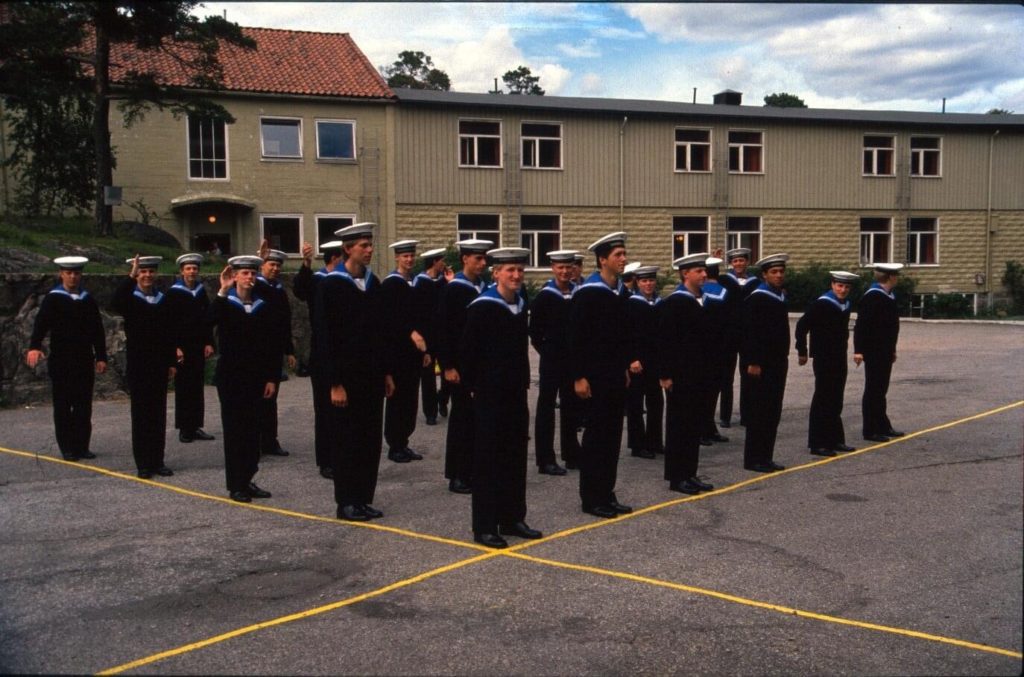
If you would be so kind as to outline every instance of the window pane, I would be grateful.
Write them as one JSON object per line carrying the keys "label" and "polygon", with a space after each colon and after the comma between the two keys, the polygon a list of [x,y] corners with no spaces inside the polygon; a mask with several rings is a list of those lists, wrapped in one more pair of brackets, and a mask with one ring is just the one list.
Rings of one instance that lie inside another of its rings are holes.
{"label": "window pane", "polygon": [[727,218],[727,230],[732,231],[760,231],[760,218],[748,216],[732,216]]}
{"label": "window pane", "polygon": [[475,154],[474,150],[475,146],[475,138],[460,138],[460,165],[471,165],[475,164]]}
{"label": "window pane", "polygon": [[537,236],[537,255],[536,259],[539,265],[546,266],[550,265],[550,261],[546,255],[547,252],[560,249],[560,233],[539,233]]}
{"label": "window pane", "polygon": [[864,148],[892,148],[894,141],[892,136],[866,136],[864,139]]}
{"label": "window pane", "polygon": [[891,223],[890,218],[866,217],[862,217],[860,220],[860,230],[863,232],[889,232]]}
{"label": "window pane", "polygon": [[913,231],[934,231],[936,222],[934,218],[910,218],[908,221],[908,230]]}
{"label": "window pane", "polygon": [[477,140],[477,165],[482,166],[501,166],[500,149],[500,139],[495,138],[479,137]]}
{"label": "window pane", "polygon": [[729,171],[740,171],[740,153],[738,147],[729,147]]}
{"label": "window pane", "polygon": [[318,157],[328,159],[354,159],[354,129],[352,123],[330,122],[317,122],[318,142]]}
{"label": "window pane", "polygon": [[681,142],[710,142],[710,130],[676,129],[675,132],[675,140]]}
{"label": "window pane", "polygon": [[271,120],[265,119],[260,123],[263,137],[263,151],[265,156],[272,157],[300,157],[299,129],[300,125],[298,120]]}
{"label": "window pane", "polygon": [[[466,213],[458,215],[458,229],[461,237],[464,231],[474,232],[477,231],[491,231],[498,232],[500,221],[500,217],[496,214],[481,214]],[[481,238],[484,239],[490,239],[497,243],[499,240],[492,238]]]}
{"label": "window pane", "polygon": [[299,219],[295,217],[264,217],[263,223],[264,238],[268,240],[271,248],[280,250],[289,253],[298,253],[300,249],[299,242]]}
{"label": "window pane", "polygon": [[688,148],[685,146],[676,146],[675,151],[676,160],[675,163],[676,170],[683,171],[687,170],[687,152]]}
{"label": "window pane", "polygon": [[706,252],[708,251],[708,235],[705,233],[688,233],[689,245],[689,253]]}
{"label": "window pane", "polygon": [[540,141],[540,148],[539,167],[556,168],[560,167],[560,141],[546,140]]}
{"label": "window pane", "polygon": [[522,150],[523,166],[528,167],[537,167],[536,146],[536,140],[530,139],[524,139],[522,143]]}
{"label": "window pane", "polygon": [[560,217],[557,215],[547,215],[525,214],[520,217],[521,229],[529,231],[538,230],[552,230],[556,231],[560,229]]}
{"label": "window pane", "polygon": [[708,217],[700,216],[675,216],[673,219],[673,231],[707,231],[708,225]]}
{"label": "window pane", "polygon": [[354,217],[317,217],[317,241],[318,247],[324,243],[330,242],[338,239],[334,234],[335,231],[347,226],[354,224]]}
{"label": "window pane", "polygon": [[522,123],[521,132],[522,136],[544,137],[553,138],[560,138],[560,133],[561,129],[560,125],[554,124]]}
{"label": "window pane", "polygon": [[936,176],[939,174],[939,152],[928,151],[923,154],[924,166],[922,173],[925,175]]}
{"label": "window pane", "polygon": [[706,145],[694,145],[690,146],[691,156],[691,171],[710,171],[710,146]]}
{"label": "window pane", "polygon": [[745,172],[761,172],[761,147],[748,147],[743,147],[743,168]]}
{"label": "window pane", "polygon": [[878,150],[878,174],[887,175],[893,175],[893,150]]}
{"label": "window pane", "polygon": [[470,121],[464,120],[459,122],[459,134],[475,134],[500,135],[500,122]]}
{"label": "window pane", "polygon": [[937,262],[937,236],[934,234],[923,234],[919,236],[920,240],[920,258],[919,263],[924,264],[933,264]]}
{"label": "window pane", "polygon": [[910,143],[911,149],[939,149],[940,140],[938,137],[912,137]]}
{"label": "window pane", "polygon": [[890,237],[888,234],[875,234],[873,238],[874,244],[872,261],[877,263],[882,262],[889,262],[889,257],[890,245],[889,247]]}
{"label": "window pane", "polygon": [[729,143],[757,144],[761,143],[761,132],[741,131],[729,131]]}

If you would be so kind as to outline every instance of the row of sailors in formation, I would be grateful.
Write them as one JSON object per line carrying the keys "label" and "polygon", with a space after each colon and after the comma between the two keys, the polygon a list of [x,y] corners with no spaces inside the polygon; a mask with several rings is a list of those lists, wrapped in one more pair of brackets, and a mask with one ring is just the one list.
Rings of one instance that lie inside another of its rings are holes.
{"label": "row of sailors in formation", "polygon": [[[662,452],[669,489],[690,495],[714,488],[698,476],[700,445],[727,441],[714,422],[719,399],[719,426],[730,428],[734,372],[740,363],[740,423],[745,425],[744,468],[758,473],[783,469],[772,459],[788,367],[790,335],[784,288],[787,254],[774,254],[755,263],[762,279],[747,275],[750,250],[734,248],[725,254],[731,270],[718,275],[722,260],[700,252],[673,261],[680,283],[666,298],[658,298],[656,266],[627,266],[626,233],[611,233],[590,245],[597,269],[582,280],[583,254],[565,249],[548,253],[554,275],[528,304],[523,284],[529,249],[493,247],[490,241],[472,239],[456,242],[463,270],[453,275],[440,248],[420,253],[424,271],[413,277],[418,242],[408,239],[391,244],[398,267],[381,281],[370,271],[375,224],[363,223],[336,230],[337,241],[322,245],[325,267],[312,271],[312,247],[306,244],[293,292],[309,306],[312,330],[309,364],[314,404],[314,448],[320,473],[334,482],[338,518],[359,522],[383,516],[373,503],[383,440],[391,460],[402,463],[423,458],[407,446],[416,424],[418,390],[423,390],[423,409],[428,425],[449,412],[444,468],[451,492],[472,494],[472,530],[477,543],[505,548],[507,535],[538,539],[542,533],[526,524],[525,484],[529,430],[529,344],[541,355],[534,429],[537,468],[542,474],[561,475],[578,468],[582,511],[606,519],[632,511],[614,491],[624,414],[628,422],[627,443],[634,456],[653,458]],[[113,306],[125,317],[133,451],[140,478],[174,474],[164,461],[167,379],[175,378],[175,424],[182,442],[214,439],[204,430],[203,365],[219,345],[215,382],[221,405],[227,491],[236,502],[271,496],[254,482],[260,453],[287,455],[278,442],[276,401],[283,357],[295,366],[288,298],[278,276],[286,254],[263,246],[260,256],[235,256],[220,273],[218,292],[211,303],[199,278],[200,254],[186,254],[176,260],[182,274],[165,294],[154,285],[160,257],[135,256],[128,278],[116,289]],[[56,438],[66,460],[96,457],[89,449],[93,373],[102,373],[108,360],[97,305],[81,285],[82,257],[56,258],[61,282],[42,300],[26,361],[33,369],[42,358],[42,339],[49,333]],[[846,373],[852,273],[832,271],[831,288],[809,307],[795,329],[799,365],[814,358],[815,390],[811,406],[808,445],[812,454],[828,457],[847,450],[841,416]],[[853,361],[866,364],[863,436],[870,441],[898,436],[886,415],[885,398],[899,330],[893,291],[900,265],[875,266],[876,281],[860,302]],[[556,399],[559,403],[561,466],[554,445]],[[493,281],[487,286],[482,275],[490,265]],[[636,289],[629,291],[623,279],[632,276]],[[441,389],[436,388],[435,369],[442,374]]]}

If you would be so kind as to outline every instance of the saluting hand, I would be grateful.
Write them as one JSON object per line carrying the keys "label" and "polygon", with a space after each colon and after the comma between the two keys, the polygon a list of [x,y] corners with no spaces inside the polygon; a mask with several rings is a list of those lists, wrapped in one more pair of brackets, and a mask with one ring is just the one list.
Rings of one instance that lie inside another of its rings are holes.
{"label": "saluting hand", "polygon": [[301,252],[303,260],[302,265],[308,268],[311,267],[311,264],[314,253],[314,250],[312,244],[308,242],[303,242]]}
{"label": "saluting hand", "polygon": [[227,292],[234,284],[234,277],[231,265],[227,265],[221,272],[219,277],[220,281],[220,293],[223,294]]}
{"label": "saluting hand", "polygon": [[265,239],[261,242],[257,255],[262,259],[266,260],[270,250],[269,240]]}
{"label": "saluting hand", "polygon": [[140,256],[137,252],[132,261],[132,267],[129,273],[129,275],[132,279],[136,279],[138,277],[139,265],[139,260]]}

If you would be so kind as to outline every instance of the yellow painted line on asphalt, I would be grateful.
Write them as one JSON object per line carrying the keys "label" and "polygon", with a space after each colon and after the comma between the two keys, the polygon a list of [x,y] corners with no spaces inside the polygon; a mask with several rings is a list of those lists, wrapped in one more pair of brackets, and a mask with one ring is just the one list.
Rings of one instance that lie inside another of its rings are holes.
{"label": "yellow painted line on asphalt", "polygon": [[738,596],[710,589],[647,577],[629,573],[541,558],[510,551],[502,551],[502,556],[524,560],[532,563],[631,581],[643,584],[697,594],[733,603],[798,617],[931,641],[1019,659],[1024,656],[1021,652],[929,633],[823,614]]}
{"label": "yellow painted line on asphalt", "polygon": [[264,629],[312,617],[361,602],[423,581],[497,556],[499,551],[491,551],[486,553],[452,563],[393,583],[383,587],[322,606],[246,626],[196,642],[188,644],[109,668],[97,673],[101,675],[116,674],[163,660],[175,656],[190,652]]}

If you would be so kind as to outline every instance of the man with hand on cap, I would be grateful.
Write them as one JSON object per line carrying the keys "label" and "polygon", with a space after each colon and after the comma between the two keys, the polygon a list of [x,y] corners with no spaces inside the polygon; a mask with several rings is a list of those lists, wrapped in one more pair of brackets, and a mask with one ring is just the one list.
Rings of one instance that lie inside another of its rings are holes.
{"label": "man with hand on cap", "polygon": [[166,404],[168,380],[174,377],[179,360],[174,343],[175,331],[172,325],[165,294],[158,289],[155,282],[161,256],[136,256],[126,261],[132,265],[128,279],[124,280],[115,291],[112,305],[124,318],[127,359],[127,380],[131,404],[132,448],[139,478],[149,479],[155,474],[162,476],[173,476],[173,471],[165,465]]}
{"label": "man with hand on cap", "polygon": [[436,425],[438,413],[447,414],[448,389],[446,383],[442,377],[440,393],[437,386],[436,331],[436,316],[440,296],[449,276],[453,276],[445,261],[445,249],[439,248],[423,252],[420,256],[424,268],[415,278],[413,284],[415,300],[415,309],[430,359],[420,372],[422,399],[422,409],[427,425]]}
{"label": "man with hand on cap", "polygon": [[460,384],[470,395],[474,412],[472,525],[475,541],[491,548],[505,548],[508,544],[503,535],[537,540],[543,534],[526,524],[526,474],[529,432],[528,390],[530,382],[526,305],[519,292],[524,278],[524,266],[531,252],[523,248],[500,248],[488,251],[487,255],[492,263],[495,283],[470,303],[466,312],[466,321],[459,348]]}
{"label": "man with hand on cap", "polygon": [[359,223],[338,230],[334,234],[342,241],[341,264],[318,284],[316,310],[320,316],[317,324],[322,330],[319,337],[330,383],[332,463],[338,519],[361,521],[382,517],[384,513],[373,506],[381,451],[384,398],[394,394],[392,344],[385,323],[380,297],[380,283],[369,267],[372,257],[374,223]]}
{"label": "man with hand on cap", "polygon": [[[658,339],[656,329],[656,310],[659,299],[657,285],[658,266],[637,266],[634,270],[636,290],[629,298],[628,309],[628,330],[633,333],[635,359],[630,365],[630,382],[627,398],[627,444],[631,450],[632,456],[651,459],[663,451],[662,437],[664,398],[654,367],[654,353]],[[646,423],[644,417],[645,409],[647,414]]]}
{"label": "man with hand on cap", "polygon": [[554,448],[556,396],[560,402],[559,412],[560,444],[562,460],[571,467],[578,467],[579,446],[573,405],[575,399],[568,367],[567,327],[572,297],[577,286],[571,281],[575,270],[575,251],[559,250],[546,253],[552,267],[553,277],[541,288],[532,302],[529,314],[529,330],[530,342],[539,355],[539,392],[536,405],[534,433],[536,463],[540,474],[563,476],[567,470],[557,463]]}
{"label": "man with hand on cap", "polygon": [[615,489],[630,364],[636,360],[632,335],[628,328],[627,298],[620,277],[626,264],[626,233],[618,232],[604,236],[589,246],[589,250],[595,254],[597,269],[575,293],[570,313],[568,337],[570,361],[570,374],[574,382],[574,392],[586,409],[580,461],[580,493],[583,512],[604,518],[611,518],[631,512],[632,508],[618,502]]}
{"label": "man with hand on cap", "polygon": [[[256,294],[273,306],[273,314],[277,319],[277,324],[266,338],[274,344],[279,354],[279,362],[286,356],[289,369],[294,370],[296,366],[295,351],[291,331],[291,314],[290,303],[284,286],[279,279],[283,263],[287,260],[287,255],[282,251],[270,249],[268,241],[264,240],[261,246],[260,255],[263,260],[260,272],[256,279]],[[259,421],[260,434],[259,445],[262,454],[287,457],[290,453],[282,448],[278,439],[278,414],[277,399],[280,388],[276,388],[272,397],[264,398],[261,404],[262,412]],[[278,383],[284,379],[279,368]]]}
{"label": "man with hand on cap", "polygon": [[665,390],[667,399],[665,455],[665,479],[669,481],[669,490],[691,495],[714,488],[697,477],[700,443],[708,394],[716,386],[707,335],[708,329],[708,316],[705,310],[702,287],[706,278],[707,253],[697,253],[675,259],[672,266],[679,271],[680,283],[674,291],[659,304],[656,310],[659,354],[657,361],[659,384]]}
{"label": "man with hand on cap", "polygon": [[[733,405],[733,386],[738,358],[740,371],[740,424],[745,425],[747,420],[746,411],[749,395],[748,379],[746,365],[742,360],[741,348],[743,339],[743,311],[744,301],[758,286],[758,278],[747,274],[751,253],[750,248],[737,248],[727,251],[725,259],[732,269],[719,276],[719,283],[727,290],[726,303],[726,329],[724,351],[724,368],[720,399],[720,425],[724,428],[730,428]],[[715,254],[720,256],[721,250],[717,250]]]}
{"label": "man with hand on cap", "polygon": [[422,317],[417,311],[412,272],[415,261],[417,240],[402,240],[389,245],[395,254],[396,269],[385,277],[381,285],[381,300],[384,314],[390,326],[393,347],[395,394],[385,402],[384,437],[389,448],[388,459],[398,464],[424,458],[407,446],[416,426],[418,385],[421,371],[426,364],[432,363],[420,322]]}
{"label": "man with hand on cap", "polygon": [[254,483],[253,478],[258,471],[259,453],[258,439],[262,402],[273,397],[277,389],[281,363],[279,348],[274,342],[260,339],[278,331],[279,320],[274,307],[256,293],[256,278],[263,261],[259,256],[237,256],[230,259],[220,275],[220,288],[208,311],[208,323],[217,328],[220,352],[215,375],[215,381],[221,406],[227,491],[231,500],[247,504],[254,498],[270,498],[271,494]]}
{"label": "man with hand on cap", "polygon": [[894,429],[887,414],[887,393],[890,382],[892,366],[896,360],[896,348],[900,325],[898,308],[893,291],[897,283],[903,264],[895,263],[878,263],[873,266],[874,282],[861,298],[858,307],[858,317],[854,327],[854,361],[858,367],[863,362],[865,366],[865,386],[862,400],[863,438],[868,441],[883,442],[895,437],[904,436],[903,432]]}
{"label": "man with hand on cap", "polygon": [[451,413],[448,424],[446,443],[445,476],[449,481],[449,491],[461,494],[471,494],[473,434],[474,428],[472,405],[468,392],[461,383],[459,347],[465,326],[467,306],[487,287],[482,275],[487,265],[486,252],[494,247],[491,241],[476,239],[467,239],[455,243],[460,253],[462,269],[445,287],[441,297],[437,316],[438,360],[451,394]]}
{"label": "man with hand on cap", "polygon": [[293,281],[293,292],[297,298],[306,302],[311,329],[310,350],[308,365],[312,390],[314,421],[314,443],[316,463],[321,476],[327,479],[333,479],[330,440],[330,385],[326,374],[324,357],[317,337],[323,331],[317,321],[321,316],[316,309],[316,288],[326,275],[333,271],[341,261],[341,240],[322,243],[320,249],[323,255],[324,266],[316,272],[312,271],[313,245],[304,241],[302,249],[303,262]]}
{"label": "man with hand on cap", "polygon": [[[803,366],[812,357],[815,385],[809,415],[808,445],[811,454],[828,457],[835,456],[837,452],[849,452],[855,449],[846,445],[842,414],[845,387],[847,376],[847,356],[851,305],[848,299],[852,286],[859,278],[856,274],[843,271],[830,271],[831,280],[830,289],[811,304],[796,324],[795,341],[799,365]],[[810,337],[810,350],[808,350],[808,333]]]}
{"label": "man with hand on cap", "polygon": [[189,444],[195,440],[211,440],[215,438],[203,430],[205,407],[204,393],[205,361],[214,354],[212,331],[205,319],[210,302],[199,276],[202,254],[188,253],[178,257],[176,261],[182,276],[168,289],[166,301],[171,325],[176,332],[175,342],[180,358],[175,377],[175,427],[179,432],[179,441]]}
{"label": "man with hand on cap", "polygon": [[574,258],[574,273],[572,279],[573,283],[578,287],[584,283],[583,266],[584,268],[585,256],[581,253],[577,253]]}
{"label": "man with hand on cap", "polygon": [[[59,283],[45,295],[36,315],[26,357],[27,366],[34,370],[41,360],[47,359],[47,368],[52,383],[53,415],[57,443],[64,460],[94,459],[95,455],[90,449],[92,400],[95,375],[105,373],[108,360],[105,344],[105,334],[97,303],[93,297],[81,287],[82,270],[89,259],[79,256],[66,256],[53,260],[59,270]],[[42,342],[49,334],[49,356],[44,356]]]}
{"label": "man with hand on cap", "polygon": [[627,297],[637,293],[636,276],[636,271],[643,265],[639,262],[631,262],[624,267],[621,279],[625,289]]}
{"label": "man with hand on cap", "polygon": [[756,264],[761,271],[764,281],[743,301],[744,336],[741,359],[745,363],[750,389],[748,404],[744,452],[744,469],[766,473],[783,470],[784,466],[773,461],[775,441],[781,417],[788,366],[790,335],[786,297],[783,287],[788,254],[780,253],[763,258]]}

